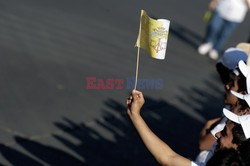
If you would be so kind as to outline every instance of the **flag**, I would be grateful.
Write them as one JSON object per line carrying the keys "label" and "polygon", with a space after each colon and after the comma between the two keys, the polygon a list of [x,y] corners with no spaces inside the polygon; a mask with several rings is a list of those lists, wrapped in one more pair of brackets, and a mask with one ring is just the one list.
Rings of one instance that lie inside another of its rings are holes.
{"label": "flag", "polygon": [[167,44],[170,21],[165,19],[159,19],[157,20],[150,18],[144,10],[141,10],[139,34],[136,43],[136,47],[145,49],[153,58],[160,59],[165,59],[165,56]]}

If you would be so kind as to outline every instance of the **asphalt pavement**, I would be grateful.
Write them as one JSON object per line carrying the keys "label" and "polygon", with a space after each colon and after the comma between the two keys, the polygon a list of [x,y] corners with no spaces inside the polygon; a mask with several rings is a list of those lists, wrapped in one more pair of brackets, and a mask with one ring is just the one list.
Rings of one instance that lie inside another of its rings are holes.
{"label": "asphalt pavement", "polygon": [[[131,91],[129,84],[130,78],[135,76],[136,54],[135,42],[138,34],[140,10],[144,9],[152,18],[162,18],[171,20],[168,43],[165,60],[154,60],[142,49],[140,55],[139,78],[152,81],[162,80],[162,86],[158,88],[146,87],[140,90],[144,93],[146,102],[141,113],[151,129],[177,152],[186,157],[194,159],[198,152],[198,140],[199,132],[207,120],[221,115],[223,104],[223,88],[215,68],[216,61],[210,59],[197,53],[197,47],[202,41],[205,31],[206,24],[202,18],[209,1],[191,0],[187,1],[170,0],[166,1],[162,0],[129,0],[125,1],[109,0],[70,0],[44,0],[40,1],[28,0],[0,0],[0,152],[0,165],[60,165],[120,166],[125,165],[158,165],[144,146],[126,114],[125,101]],[[233,47],[238,43],[248,41],[250,25],[248,12],[247,17],[228,41],[224,48]],[[105,81],[109,79],[123,80],[122,89],[115,87],[111,89],[87,89],[87,79],[91,77]]]}

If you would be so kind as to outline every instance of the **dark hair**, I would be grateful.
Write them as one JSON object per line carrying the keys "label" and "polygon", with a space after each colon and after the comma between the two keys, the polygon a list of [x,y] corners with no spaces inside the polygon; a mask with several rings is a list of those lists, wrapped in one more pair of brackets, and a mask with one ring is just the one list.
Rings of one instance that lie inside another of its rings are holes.
{"label": "dark hair", "polygon": [[235,149],[231,148],[230,149],[224,148],[226,149],[221,149],[215,152],[213,156],[211,158],[207,163],[206,166],[244,166],[243,162],[240,155],[239,154]]}
{"label": "dark hair", "polygon": [[223,84],[227,84],[230,80],[230,73],[233,72],[226,67],[220,62],[216,64],[216,68],[218,73],[219,73],[220,78],[223,83]]}
{"label": "dark hair", "polygon": [[232,128],[232,132],[233,138],[232,143],[233,143],[239,146],[246,140],[246,138],[241,125],[236,123],[235,122],[235,126]]}
{"label": "dark hair", "polygon": [[242,143],[238,148],[238,150],[242,159],[244,162],[246,166],[249,166],[250,164],[250,139],[248,139]]}
{"label": "dark hair", "polygon": [[238,110],[239,113],[243,113],[243,115],[246,114],[247,111],[245,110],[250,107],[249,106],[246,101],[238,98],[238,103],[240,106],[240,108]]}
{"label": "dark hair", "polygon": [[240,68],[236,68],[234,69],[239,71],[239,75],[237,76],[234,74],[233,70],[231,70],[226,67],[220,62],[216,64],[216,66],[217,72],[218,72],[222,82],[224,83],[222,84],[227,84],[234,80],[236,77],[240,78],[238,80],[239,89],[238,92],[245,91],[246,91],[247,87],[246,89],[246,79],[245,77],[239,69]]}
{"label": "dark hair", "polygon": [[238,88],[238,92],[246,91],[245,92],[247,91],[246,78],[241,72],[240,73],[237,77],[238,77],[238,81],[237,81],[239,89]]}
{"label": "dark hair", "polygon": [[[238,90],[236,91],[241,92],[247,92],[247,90],[246,77],[240,72],[239,76],[238,77],[237,84],[238,82]],[[246,108],[250,107],[249,106],[246,101],[239,98],[238,99],[240,107],[241,105],[240,112],[244,112]]]}

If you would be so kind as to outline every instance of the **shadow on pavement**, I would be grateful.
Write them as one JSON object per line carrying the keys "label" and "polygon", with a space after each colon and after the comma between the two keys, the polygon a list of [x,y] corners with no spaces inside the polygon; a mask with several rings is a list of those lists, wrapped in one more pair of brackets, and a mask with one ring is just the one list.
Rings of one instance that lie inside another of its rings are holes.
{"label": "shadow on pavement", "polygon": [[61,150],[50,146],[44,145],[35,141],[29,140],[19,137],[15,137],[16,142],[20,145],[26,150],[34,156],[39,159],[50,165],[83,165],[83,163],[79,160],[73,156]]}
{"label": "shadow on pavement", "polygon": [[[32,158],[10,147],[2,145],[1,150],[2,156],[13,165],[34,165],[43,165],[43,163],[50,165],[89,165],[94,166],[101,165],[105,166],[120,165],[157,165],[157,163],[144,146],[126,114],[126,109],[123,103],[111,98],[104,101],[104,103],[107,108],[102,110],[103,114],[101,118],[97,119],[91,124],[77,123],[72,120],[65,117],[60,121],[54,123],[65,134],[54,134],[53,138],[62,144],[73,153],[70,154],[64,150],[58,149],[50,145],[45,145],[36,141],[19,137],[15,137],[16,143],[31,154]],[[188,158],[194,159],[198,152],[198,135],[204,123],[196,119],[193,115],[189,114],[166,101],[162,100],[158,100],[145,96],[145,104],[142,111],[142,115],[149,126],[161,139],[169,144],[175,151]],[[209,87],[207,91],[196,88],[186,89],[182,89],[183,95],[178,98],[184,105],[188,105],[197,113],[209,119],[220,115],[219,106],[216,101],[221,100],[215,96],[222,93],[219,88],[208,81],[204,83]],[[78,143],[74,143],[68,136],[73,137]],[[211,95],[211,91],[218,94]],[[218,111],[211,112],[211,110],[216,110],[216,107]],[[197,103],[202,107],[196,107]],[[111,136],[107,138],[107,132]],[[209,103],[215,103],[213,106]],[[102,135],[105,131],[106,135]]]}
{"label": "shadow on pavement", "polygon": [[6,146],[1,144],[0,147],[0,151],[3,157],[7,160],[8,160],[11,165],[25,165],[29,166],[28,165],[36,166],[40,166],[43,165],[39,163],[39,162],[28,156],[11,147]]}
{"label": "shadow on pavement", "polygon": [[194,48],[194,49],[198,48],[198,47],[201,43],[203,39],[204,38],[200,36],[195,32],[180,24],[174,21],[172,21],[171,24],[170,28],[169,33],[179,39],[184,42],[188,45]]}

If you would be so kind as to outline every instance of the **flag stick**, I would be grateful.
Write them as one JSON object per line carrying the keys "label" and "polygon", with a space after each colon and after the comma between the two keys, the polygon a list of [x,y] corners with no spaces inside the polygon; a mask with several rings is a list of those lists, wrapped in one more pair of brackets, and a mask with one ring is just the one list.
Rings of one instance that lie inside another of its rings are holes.
{"label": "flag stick", "polygon": [[135,84],[134,88],[135,87],[134,89],[136,90],[137,86],[138,73],[139,67],[139,59],[140,49],[138,46],[137,49],[138,47],[137,52],[137,57],[136,70]]}

